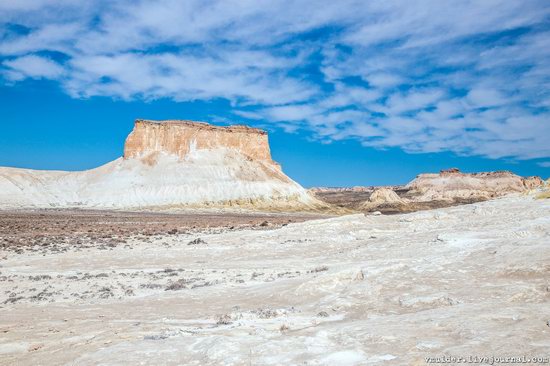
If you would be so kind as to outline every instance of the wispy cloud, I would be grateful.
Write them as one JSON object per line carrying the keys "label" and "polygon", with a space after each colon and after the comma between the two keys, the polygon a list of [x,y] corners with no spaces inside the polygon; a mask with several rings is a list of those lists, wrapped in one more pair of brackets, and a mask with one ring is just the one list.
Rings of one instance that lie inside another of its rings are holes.
{"label": "wispy cloud", "polygon": [[13,81],[21,80],[27,78],[40,78],[55,79],[59,77],[63,74],[64,70],[59,64],[47,58],[35,56],[36,55],[27,55],[11,60],[4,61],[2,66],[6,67],[5,76],[9,79]]}
{"label": "wispy cloud", "polygon": [[72,0],[0,2],[0,72],[7,84],[28,78],[56,79],[68,94],[77,98],[99,95],[130,100],[167,97],[179,101],[202,100],[221,98],[229,100],[236,118],[273,124],[289,131],[303,128],[322,141],[357,139],[364,145],[377,148],[398,147],[410,153],[448,151],[463,155],[480,155],[492,158],[532,159],[550,157],[550,27],[550,4],[541,0],[517,2],[503,0],[461,1],[320,1],[313,6],[310,1],[152,1],[84,2]]}

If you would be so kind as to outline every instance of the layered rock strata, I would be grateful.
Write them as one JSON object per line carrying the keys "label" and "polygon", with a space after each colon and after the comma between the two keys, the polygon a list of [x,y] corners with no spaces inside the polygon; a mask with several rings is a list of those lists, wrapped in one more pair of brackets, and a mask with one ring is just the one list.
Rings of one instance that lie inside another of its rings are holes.
{"label": "layered rock strata", "polygon": [[170,120],[162,121],[136,120],[134,128],[126,140],[124,148],[124,159],[138,158],[156,152],[161,152],[177,156],[182,160],[194,151],[199,150],[226,148],[235,150],[250,159],[270,163],[274,163],[271,158],[267,133],[260,129],[239,125],[224,127],[216,126],[201,122]]}
{"label": "layered rock strata", "polygon": [[447,170],[443,170],[438,174],[421,174],[418,176],[406,186],[410,195],[414,196],[417,201],[443,200],[466,199],[476,199],[483,200],[502,196],[513,193],[520,193],[543,186],[543,180],[539,177],[522,177],[508,171],[504,171],[473,173],[462,173],[457,168]]}

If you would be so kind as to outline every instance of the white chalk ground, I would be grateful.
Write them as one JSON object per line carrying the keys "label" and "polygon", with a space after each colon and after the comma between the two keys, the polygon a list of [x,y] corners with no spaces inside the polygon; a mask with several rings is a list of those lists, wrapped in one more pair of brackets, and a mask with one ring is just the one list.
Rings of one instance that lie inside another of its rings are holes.
{"label": "white chalk ground", "polygon": [[[23,299],[2,305],[0,312],[0,363],[6,365],[277,365],[425,365],[425,357],[443,355],[550,356],[550,200],[535,200],[530,197],[511,197],[483,203],[396,216],[349,216],[290,225],[276,230],[231,232],[200,236],[207,244],[186,245],[198,235],[169,237],[107,250],[91,249],[44,255],[40,253],[10,254],[1,262],[0,302],[14,292]],[[180,290],[164,290],[174,283],[182,285]],[[47,295],[30,298],[45,290]]]}

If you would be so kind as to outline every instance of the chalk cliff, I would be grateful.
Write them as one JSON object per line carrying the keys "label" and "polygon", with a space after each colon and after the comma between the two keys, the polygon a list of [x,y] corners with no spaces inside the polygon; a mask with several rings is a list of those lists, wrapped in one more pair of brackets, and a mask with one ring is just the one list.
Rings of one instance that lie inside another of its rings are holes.
{"label": "chalk cliff", "polygon": [[219,127],[192,121],[156,121],[136,120],[134,128],[126,140],[123,157],[98,168],[80,172],[45,171],[11,168],[0,168],[0,207],[83,207],[139,209],[144,208],[169,209],[183,207],[237,207],[272,210],[313,209],[326,206],[311,196],[299,185],[283,173],[279,165],[271,159],[267,133],[261,130],[242,126]]}
{"label": "chalk cliff", "polygon": [[124,148],[124,158],[128,159],[142,157],[150,153],[159,152],[175,155],[182,159],[186,157],[191,151],[198,150],[224,148],[233,149],[250,159],[268,163],[272,163],[267,133],[262,130],[241,125],[222,127],[200,122],[172,120],[160,121],[136,120],[134,128],[126,140]]}

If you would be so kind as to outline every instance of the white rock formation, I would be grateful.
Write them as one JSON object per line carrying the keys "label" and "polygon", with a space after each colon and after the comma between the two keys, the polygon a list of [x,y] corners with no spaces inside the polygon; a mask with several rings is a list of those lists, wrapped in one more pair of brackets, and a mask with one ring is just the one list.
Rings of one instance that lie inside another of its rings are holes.
{"label": "white rock formation", "polygon": [[377,207],[384,205],[389,205],[397,207],[407,204],[408,200],[399,197],[396,192],[391,189],[387,188],[378,188],[371,194],[368,201],[362,204],[361,209],[371,210]]}
{"label": "white rock formation", "polygon": [[471,174],[465,173],[461,173],[458,169],[443,170],[438,174],[421,174],[412,181],[406,186],[417,201],[453,200],[458,199],[472,199],[476,200],[493,198],[502,196],[513,193],[522,193],[543,185],[543,181],[538,177],[532,177],[524,178],[507,171],[475,173]]}
{"label": "white rock formation", "polygon": [[406,201],[398,196],[393,190],[386,188],[381,188],[376,190],[371,194],[370,198],[370,202],[375,203],[405,203]]}
{"label": "white rock formation", "polygon": [[0,168],[0,208],[38,207],[151,208],[175,208],[183,206],[234,206],[265,209],[290,208],[302,209],[322,205],[281,171],[280,166],[271,159],[266,132],[241,126],[221,127],[186,121],[169,121],[158,123],[138,120],[125,145],[125,156],[95,169],[80,172],[46,171],[12,168]]}

